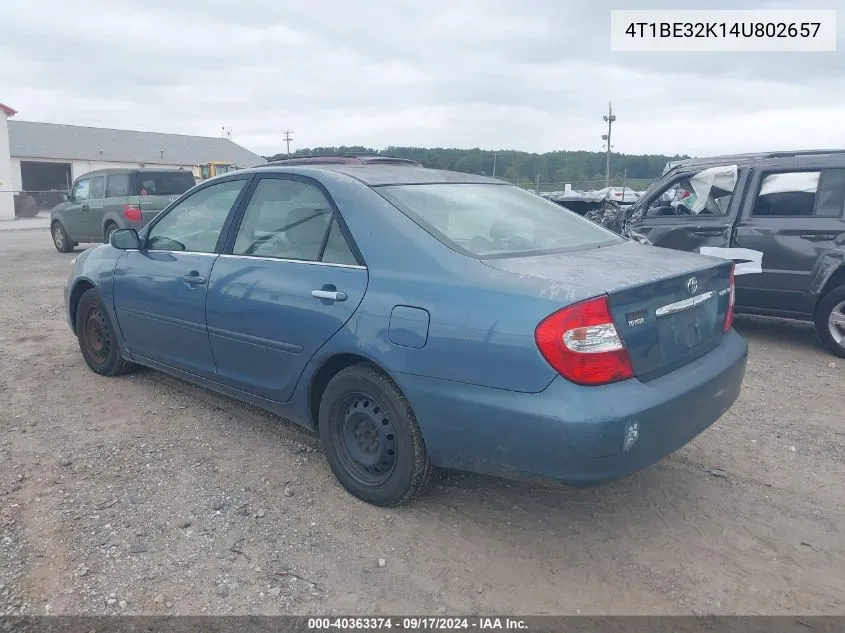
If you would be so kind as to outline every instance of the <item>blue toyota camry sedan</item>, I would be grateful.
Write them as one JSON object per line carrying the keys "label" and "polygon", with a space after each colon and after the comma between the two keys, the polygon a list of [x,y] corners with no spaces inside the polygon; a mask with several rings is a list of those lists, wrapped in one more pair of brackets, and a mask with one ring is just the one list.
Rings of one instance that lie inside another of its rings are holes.
{"label": "blue toyota camry sedan", "polygon": [[732,328],[734,285],[732,262],[631,242],[521,188],[487,177],[429,169],[401,159],[330,158],[282,161],[204,181],[166,208],[140,232],[119,229],[108,243],[83,252],[74,262],[66,290],[67,316],[87,365],[97,374],[114,377],[142,364],[266,409],[318,432],[331,470],[350,493],[373,504],[388,506],[410,501],[425,488],[434,466],[512,477],[536,477],[578,484],[594,483],[642,470],[690,441],[724,414],[738,397],[746,366],[747,344]]}

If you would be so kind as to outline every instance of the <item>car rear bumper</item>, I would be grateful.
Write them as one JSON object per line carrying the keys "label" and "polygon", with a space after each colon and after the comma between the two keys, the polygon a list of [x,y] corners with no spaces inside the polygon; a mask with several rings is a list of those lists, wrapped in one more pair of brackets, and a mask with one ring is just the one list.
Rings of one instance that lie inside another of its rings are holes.
{"label": "car rear bumper", "polygon": [[[432,460],[438,466],[507,477],[539,477],[575,483],[599,482],[632,473],[649,466],[683,446],[714,423],[730,408],[739,395],[747,361],[747,343],[732,329],[717,348],[680,369],[645,383],[635,379],[598,387],[580,387],[558,376],[543,392],[531,394],[500,390],[406,374],[394,374],[414,409]],[[636,428],[637,440],[625,449],[626,438],[632,439]]]}

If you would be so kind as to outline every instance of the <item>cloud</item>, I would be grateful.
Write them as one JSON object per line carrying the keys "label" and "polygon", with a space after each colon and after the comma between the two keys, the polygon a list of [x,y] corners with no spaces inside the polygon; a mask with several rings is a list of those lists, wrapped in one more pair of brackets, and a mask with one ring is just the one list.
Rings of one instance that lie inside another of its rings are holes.
{"label": "cloud", "polygon": [[[280,151],[282,130],[294,129],[294,147],[343,144],[372,146],[405,145],[512,148],[534,151],[601,148],[602,117],[610,99],[619,118],[613,132],[614,150],[632,153],[707,153],[791,147],[845,146],[845,126],[838,116],[845,104],[845,44],[840,36],[838,53],[786,54],[651,54],[611,53],[609,43],[609,11],[620,3],[601,0],[563,3],[558,0],[473,0],[408,3],[373,0],[363,3],[323,0],[300,3],[254,0],[247,7],[224,0],[145,1],[83,0],[73,3],[33,0],[5,7],[0,29],[0,99],[19,110],[21,119],[209,135],[231,125],[236,141],[261,154]],[[701,8],[693,2],[652,0],[639,8]],[[742,8],[784,8],[784,3],[756,1]],[[710,8],[733,8],[734,2],[716,1]],[[835,0],[827,0],[812,8],[835,8]]]}

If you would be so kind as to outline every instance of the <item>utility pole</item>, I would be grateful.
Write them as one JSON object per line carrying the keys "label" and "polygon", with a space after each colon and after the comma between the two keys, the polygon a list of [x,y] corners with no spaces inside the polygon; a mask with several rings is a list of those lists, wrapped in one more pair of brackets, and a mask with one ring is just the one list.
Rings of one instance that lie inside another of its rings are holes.
{"label": "utility pole", "polygon": [[291,133],[292,135],[293,131],[287,130],[284,133],[284,140],[286,143],[286,152],[289,156],[290,152],[290,143],[292,140]]}
{"label": "utility pole", "polygon": [[497,156],[495,152],[493,155],[493,160],[492,177],[495,178],[496,174],[496,164]]}
{"label": "utility pole", "polygon": [[540,192],[540,185],[541,175],[539,172],[536,177],[536,187],[535,191],[538,195]]}
{"label": "utility pole", "polygon": [[603,116],[603,120],[608,123],[607,134],[602,136],[602,139],[606,141],[606,171],[605,186],[609,187],[610,171],[611,141],[612,124],[616,120],[616,116],[612,112],[612,104],[609,102],[608,114]]}

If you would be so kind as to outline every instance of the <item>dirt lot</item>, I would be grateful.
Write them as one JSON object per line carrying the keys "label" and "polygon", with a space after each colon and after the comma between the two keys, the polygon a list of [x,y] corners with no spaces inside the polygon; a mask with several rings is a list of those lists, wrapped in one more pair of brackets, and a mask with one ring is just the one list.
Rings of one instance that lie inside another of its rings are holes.
{"label": "dirt lot", "polygon": [[87,369],[63,317],[62,288],[72,256],[55,253],[46,229],[0,233],[0,613],[59,614],[148,613],[209,614],[426,613],[681,614],[695,612],[760,614],[845,612],[845,425],[842,363],[824,353],[806,326],[740,318],[736,328],[750,340],[750,359],[744,392],[731,412],[690,445],[637,476],[595,489],[542,488],[457,473],[439,474],[430,493],[413,506],[386,512],[350,498],[334,481],[315,439],[297,427],[252,408],[146,369],[118,379],[99,378]]}

